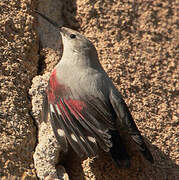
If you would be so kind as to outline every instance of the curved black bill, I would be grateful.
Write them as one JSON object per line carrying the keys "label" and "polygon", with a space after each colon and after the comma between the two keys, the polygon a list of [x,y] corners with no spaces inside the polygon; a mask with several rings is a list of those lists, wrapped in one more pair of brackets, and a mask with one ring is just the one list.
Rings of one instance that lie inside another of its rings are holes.
{"label": "curved black bill", "polygon": [[61,26],[59,25],[51,19],[47,17],[43,14],[36,10],[32,10],[36,13],[49,22],[49,23],[58,28],[61,28]]}

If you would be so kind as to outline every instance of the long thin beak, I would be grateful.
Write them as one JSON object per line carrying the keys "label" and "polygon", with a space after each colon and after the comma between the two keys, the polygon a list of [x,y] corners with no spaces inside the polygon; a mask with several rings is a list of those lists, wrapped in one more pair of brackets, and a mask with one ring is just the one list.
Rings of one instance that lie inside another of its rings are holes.
{"label": "long thin beak", "polygon": [[43,14],[36,10],[32,10],[36,13],[49,22],[49,23],[58,28],[59,28],[63,27],[59,25],[55,22],[49,18],[47,17]]}

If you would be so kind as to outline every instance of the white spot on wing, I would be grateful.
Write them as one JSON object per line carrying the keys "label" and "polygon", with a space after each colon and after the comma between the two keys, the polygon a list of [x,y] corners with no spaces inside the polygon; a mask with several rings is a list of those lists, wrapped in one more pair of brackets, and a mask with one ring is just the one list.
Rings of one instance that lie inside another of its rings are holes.
{"label": "white spot on wing", "polygon": [[61,113],[56,103],[55,106],[58,114],[61,115]]}
{"label": "white spot on wing", "polygon": [[96,143],[96,139],[93,137],[89,136],[87,137],[90,142],[95,143]]}
{"label": "white spot on wing", "polygon": [[50,104],[50,109],[54,114],[55,112],[52,104]]}
{"label": "white spot on wing", "polygon": [[64,130],[60,129],[57,129],[57,132],[59,136],[65,136],[65,134]]}
{"label": "white spot on wing", "polygon": [[81,136],[80,135],[80,139],[84,142],[85,142],[84,138]]}
{"label": "white spot on wing", "polygon": [[78,142],[77,139],[74,134],[71,134],[71,138],[76,142]]}

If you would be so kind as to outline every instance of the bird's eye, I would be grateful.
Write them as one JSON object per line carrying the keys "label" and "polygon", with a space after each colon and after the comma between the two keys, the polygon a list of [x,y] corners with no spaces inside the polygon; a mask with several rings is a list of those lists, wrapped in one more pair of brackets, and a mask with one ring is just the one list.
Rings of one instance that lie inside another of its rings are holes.
{"label": "bird's eye", "polygon": [[70,38],[72,39],[76,38],[76,35],[74,34],[70,34]]}

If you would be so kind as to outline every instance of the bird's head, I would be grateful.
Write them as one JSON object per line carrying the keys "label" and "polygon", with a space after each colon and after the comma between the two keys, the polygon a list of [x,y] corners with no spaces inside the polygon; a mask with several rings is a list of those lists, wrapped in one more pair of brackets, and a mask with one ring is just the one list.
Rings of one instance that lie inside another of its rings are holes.
{"label": "bird's head", "polygon": [[79,53],[84,52],[82,53],[89,52],[91,49],[91,51],[95,51],[93,50],[95,49],[93,45],[86,37],[82,35],[78,32],[69,28],[65,27],[61,27],[59,30],[62,36],[63,45],[64,47],[64,51],[68,49],[68,52],[75,53]]}
{"label": "bird's head", "polygon": [[86,37],[82,35],[78,32],[69,28],[60,26],[55,22],[47,17],[41,13],[37,11],[34,11],[38,14],[45,19],[51,24],[57,28],[58,28],[59,31],[62,37],[63,47],[63,54],[61,62],[66,61],[65,63],[68,64],[66,63],[81,65],[85,65],[93,67],[99,67],[101,66],[98,60],[98,56],[95,48],[91,41],[89,41]]}

